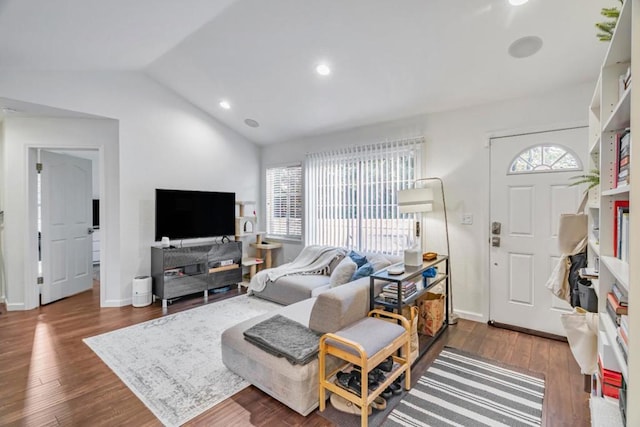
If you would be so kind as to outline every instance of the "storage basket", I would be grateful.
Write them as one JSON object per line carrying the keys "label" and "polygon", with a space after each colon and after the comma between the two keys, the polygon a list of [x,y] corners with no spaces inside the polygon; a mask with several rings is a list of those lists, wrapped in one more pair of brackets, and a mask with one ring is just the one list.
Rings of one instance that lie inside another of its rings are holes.
{"label": "storage basket", "polygon": [[428,292],[417,300],[417,305],[419,310],[418,325],[418,332],[425,335],[434,336],[440,329],[444,323],[445,313],[445,295]]}

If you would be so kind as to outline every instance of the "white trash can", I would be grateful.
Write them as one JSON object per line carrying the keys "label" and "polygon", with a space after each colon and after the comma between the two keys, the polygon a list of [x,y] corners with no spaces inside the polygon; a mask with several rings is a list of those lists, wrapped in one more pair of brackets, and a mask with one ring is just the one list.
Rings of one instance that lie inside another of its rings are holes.
{"label": "white trash can", "polygon": [[133,307],[142,307],[150,305],[152,301],[152,280],[150,276],[136,276],[133,281],[132,286],[132,303]]}

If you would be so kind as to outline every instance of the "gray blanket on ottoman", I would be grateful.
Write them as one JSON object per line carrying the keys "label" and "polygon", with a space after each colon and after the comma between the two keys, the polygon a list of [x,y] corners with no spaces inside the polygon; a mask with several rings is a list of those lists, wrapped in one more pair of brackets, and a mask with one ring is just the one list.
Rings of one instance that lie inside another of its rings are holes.
{"label": "gray blanket on ottoman", "polygon": [[281,357],[285,357],[290,363],[303,365],[308,363],[316,357],[319,347],[319,339],[321,334],[315,332],[301,324],[281,315],[276,315],[251,327],[244,332],[245,339],[258,347],[271,354]]}

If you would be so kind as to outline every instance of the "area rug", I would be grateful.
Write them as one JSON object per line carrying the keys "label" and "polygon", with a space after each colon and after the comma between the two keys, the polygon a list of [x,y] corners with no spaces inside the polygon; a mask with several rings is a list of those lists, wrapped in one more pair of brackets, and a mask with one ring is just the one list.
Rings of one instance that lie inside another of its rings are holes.
{"label": "area rug", "polygon": [[389,415],[383,426],[540,426],[542,421],[542,409],[545,384],[541,375],[530,373],[526,374],[512,369],[508,369],[493,362],[447,347],[440,354],[426,372]]}
{"label": "area rug", "polygon": [[248,386],[247,382],[227,369],[222,362],[221,351],[221,335],[224,330],[247,319],[275,310],[279,305],[258,298],[243,295],[163,317],[100,335],[84,339],[85,343],[100,357],[154,414],[165,426],[178,426],[207,410],[228,397]]}

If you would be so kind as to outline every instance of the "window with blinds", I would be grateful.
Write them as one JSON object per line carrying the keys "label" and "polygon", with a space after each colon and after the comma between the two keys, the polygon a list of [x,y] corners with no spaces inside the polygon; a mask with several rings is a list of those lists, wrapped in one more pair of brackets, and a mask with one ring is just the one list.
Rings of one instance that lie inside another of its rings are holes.
{"label": "window with blinds", "polygon": [[301,165],[292,166],[268,168],[266,172],[266,184],[267,234],[273,236],[300,240],[302,237],[302,169]]}
{"label": "window with blinds", "polygon": [[413,214],[400,214],[397,205],[397,191],[403,189],[410,188],[419,174],[421,155],[422,137],[409,140],[397,141],[365,146],[345,148],[327,152],[309,154],[306,159],[305,169],[306,173],[306,243],[342,246],[363,251],[397,254],[406,248],[413,229]]}

